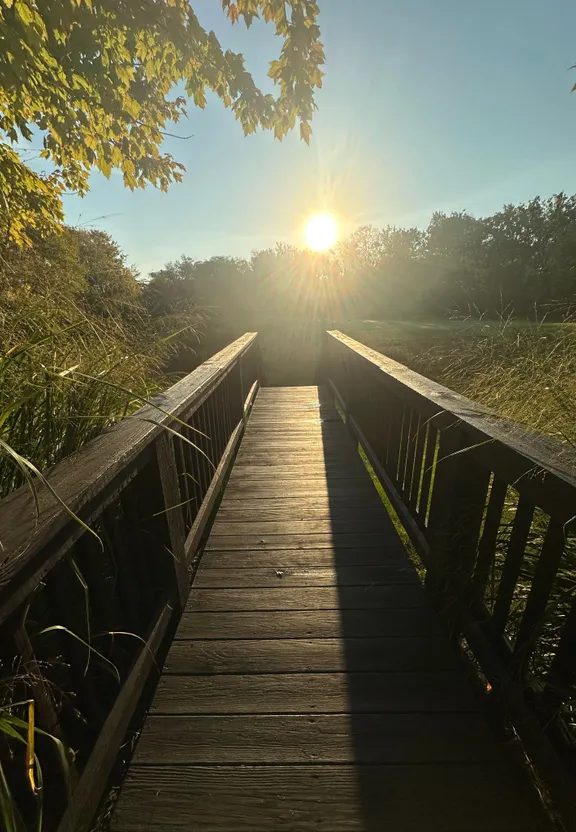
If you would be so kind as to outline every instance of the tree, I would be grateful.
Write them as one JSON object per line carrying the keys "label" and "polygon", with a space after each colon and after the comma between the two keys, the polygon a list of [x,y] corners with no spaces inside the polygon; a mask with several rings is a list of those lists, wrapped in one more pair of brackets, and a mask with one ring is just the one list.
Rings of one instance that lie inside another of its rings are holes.
{"label": "tree", "polygon": [[[181,82],[196,106],[205,107],[207,90],[212,90],[233,112],[247,135],[259,127],[272,130],[279,140],[299,121],[302,140],[309,141],[314,89],[321,86],[324,57],[317,20],[319,10],[315,0],[221,0],[232,24],[242,19],[248,27],[259,14],[274,26],[283,43],[280,58],[271,62],[268,74],[279,87],[278,97],[262,93],[245,67],[243,55],[223,50],[214,33],[204,30],[188,0],[0,0],[0,138],[0,194],[0,233],[18,243],[29,240],[29,227],[43,232],[62,219],[61,193],[66,189],[86,194],[90,170],[95,167],[109,177],[113,168],[121,169],[125,185],[132,189],[152,184],[163,190],[182,177],[183,166],[160,148],[165,128],[186,114],[186,98],[171,95],[174,85]],[[39,130],[42,143],[41,157],[50,161],[55,169],[47,177],[34,172],[13,147],[36,136]]]}

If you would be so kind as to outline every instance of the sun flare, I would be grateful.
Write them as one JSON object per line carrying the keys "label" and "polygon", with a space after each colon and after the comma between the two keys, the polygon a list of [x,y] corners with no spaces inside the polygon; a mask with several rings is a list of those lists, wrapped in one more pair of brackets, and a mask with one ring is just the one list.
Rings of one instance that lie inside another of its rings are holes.
{"label": "sun flare", "polygon": [[307,221],[305,232],[305,236],[308,247],[314,251],[323,251],[333,247],[336,242],[338,232],[336,220],[329,214],[322,213],[313,216]]}

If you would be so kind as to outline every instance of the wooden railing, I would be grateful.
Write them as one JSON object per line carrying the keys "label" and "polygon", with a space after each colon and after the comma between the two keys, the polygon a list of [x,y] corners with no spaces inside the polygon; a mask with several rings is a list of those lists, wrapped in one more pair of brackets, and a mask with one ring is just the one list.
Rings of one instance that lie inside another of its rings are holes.
{"label": "wooden railing", "polygon": [[478,676],[501,723],[517,733],[566,828],[576,830],[575,770],[576,676],[576,454],[561,443],[534,434],[337,332],[326,333],[321,371],[426,567],[426,581],[453,637],[472,658]]}
{"label": "wooden railing", "polygon": [[[147,682],[154,676],[187,594],[196,553],[258,388],[259,361],[256,334],[246,334],[126,420],[97,438],[46,474],[50,488],[38,482],[38,506],[27,487],[0,502],[0,682],[4,708],[0,716],[24,718],[20,733],[27,737],[26,720],[35,717],[35,747],[44,781],[41,793],[35,795],[27,773],[26,744],[0,730],[0,761],[17,822],[35,830],[41,800],[44,818],[43,829],[76,832],[89,829],[125,735],[143,698]],[[6,707],[7,702],[27,702],[34,706]],[[61,747],[69,761],[62,765]],[[33,772],[38,787],[39,768]]]}

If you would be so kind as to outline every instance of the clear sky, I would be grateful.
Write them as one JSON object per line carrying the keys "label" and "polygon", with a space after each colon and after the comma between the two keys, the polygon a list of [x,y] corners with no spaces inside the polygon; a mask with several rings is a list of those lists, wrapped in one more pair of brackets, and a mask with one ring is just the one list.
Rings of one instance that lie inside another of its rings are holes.
{"label": "clear sky", "polygon": [[[151,188],[133,193],[123,187],[121,178],[93,174],[87,198],[66,197],[67,222],[107,229],[143,274],[184,253],[200,260],[215,255],[244,256],[280,241],[302,244],[302,226],[307,214],[327,209],[337,213],[346,232],[362,224],[426,225],[432,210],[467,210],[479,216],[505,204],[561,191],[576,192],[576,94],[569,93],[576,78],[576,3],[572,0],[330,0],[319,0],[321,29],[327,57],[323,90],[319,91],[310,147],[291,134],[282,144],[265,132],[245,138],[232,113],[213,97],[204,111],[189,106],[189,119],[174,128],[180,135],[195,134],[187,140],[166,139],[165,148],[188,168],[183,182],[164,194]],[[223,45],[245,53],[248,67],[264,87],[268,61],[277,55],[282,42],[261,22],[249,29],[230,25],[221,11],[219,0],[196,0],[192,3],[203,24],[215,30]]]}

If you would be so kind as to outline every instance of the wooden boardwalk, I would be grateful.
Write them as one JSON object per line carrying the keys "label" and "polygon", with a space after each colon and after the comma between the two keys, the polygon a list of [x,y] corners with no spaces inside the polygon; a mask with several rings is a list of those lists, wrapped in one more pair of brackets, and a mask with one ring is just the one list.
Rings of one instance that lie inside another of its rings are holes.
{"label": "wooden boardwalk", "polygon": [[504,763],[392,524],[347,431],[333,406],[310,388],[264,388],[259,393],[178,630],[112,820],[113,832],[313,832],[527,832],[544,828],[529,795]]}

